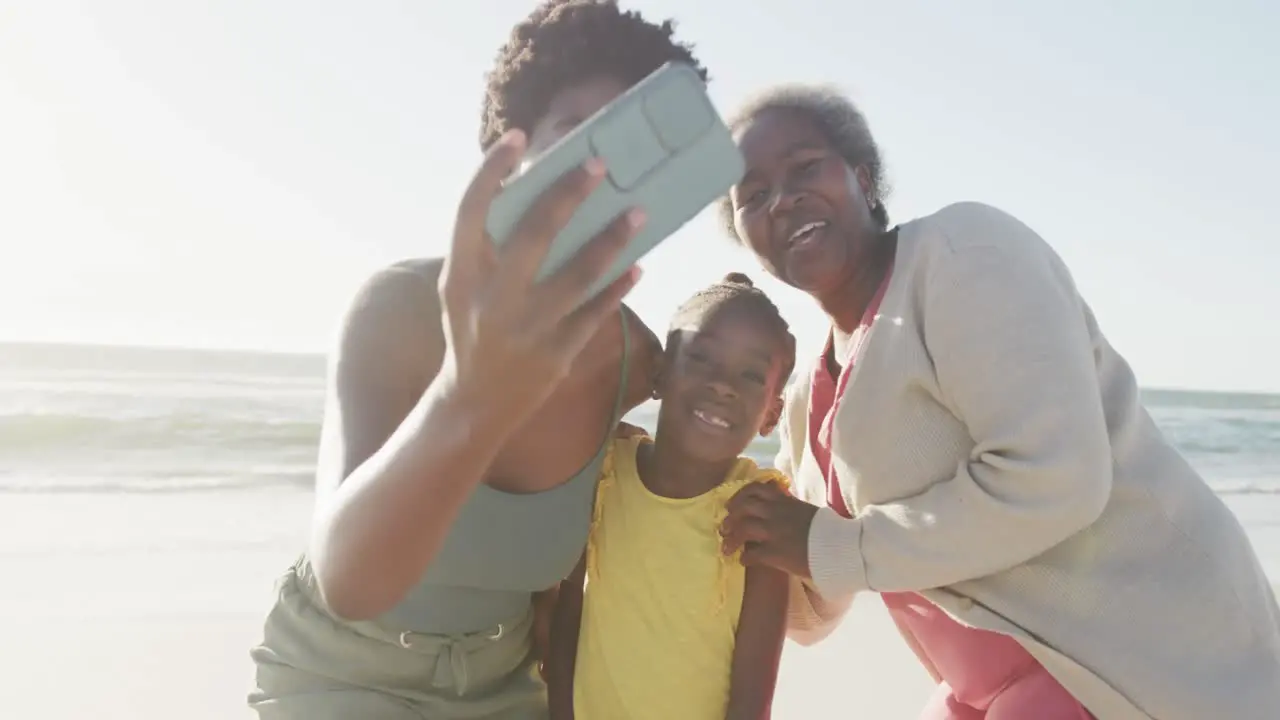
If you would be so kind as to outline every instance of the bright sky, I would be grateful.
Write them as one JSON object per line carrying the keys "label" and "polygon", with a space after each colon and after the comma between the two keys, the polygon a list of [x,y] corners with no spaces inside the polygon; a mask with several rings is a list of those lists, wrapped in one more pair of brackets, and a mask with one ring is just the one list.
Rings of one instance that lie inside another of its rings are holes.
{"label": "bright sky", "polygon": [[[532,0],[475,0],[471,2],[190,0],[10,0],[0,17],[0,338],[323,351],[350,292],[370,271],[398,258],[442,253],[456,199],[479,156],[476,140],[483,74],[510,27],[532,7]],[[836,82],[861,103],[884,150],[895,190],[888,207],[899,222],[959,200],[981,200],[1004,208],[1036,227],[1065,257],[1110,339],[1130,359],[1144,385],[1280,391],[1280,256],[1275,217],[1280,117],[1280,5],[1262,0],[1225,0],[1213,7],[1184,0],[969,1],[792,2],[623,0],[655,17],[674,16],[713,74],[713,95],[726,111],[754,90],[781,81]],[[752,260],[722,239],[707,211],[646,261],[647,276],[631,304],[657,327],[690,292],[736,268],[762,279]],[[776,296],[807,348],[818,343],[826,327],[806,298],[763,282]]]}

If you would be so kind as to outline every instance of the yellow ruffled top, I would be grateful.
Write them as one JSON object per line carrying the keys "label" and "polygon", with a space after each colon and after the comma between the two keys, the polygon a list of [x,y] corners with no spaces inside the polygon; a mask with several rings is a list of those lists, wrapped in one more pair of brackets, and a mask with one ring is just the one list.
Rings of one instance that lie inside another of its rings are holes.
{"label": "yellow ruffled top", "polygon": [[746,575],[737,555],[725,556],[721,550],[719,527],[726,513],[726,503],[740,489],[751,482],[775,482],[787,489],[789,481],[778,471],[759,468],[751,459],[741,458],[719,486],[695,498],[677,499],[656,496],[640,482],[635,455],[646,436],[616,440],[605,456],[587,547],[587,583],[575,681],[575,707],[580,718],[637,717],[636,708],[644,708],[643,717],[722,717],[728,694],[728,677]]}

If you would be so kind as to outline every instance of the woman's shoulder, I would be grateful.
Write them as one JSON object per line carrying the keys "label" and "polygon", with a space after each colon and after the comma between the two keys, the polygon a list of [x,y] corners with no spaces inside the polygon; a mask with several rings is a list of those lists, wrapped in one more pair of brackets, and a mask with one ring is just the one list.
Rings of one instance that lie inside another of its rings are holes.
{"label": "woman's shoulder", "polygon": [[[651,391],[650,382],[663,348],[655,334],[632,309],[624,305],[620,310],[620,320],[605,321],[575,360],[571,370],[570,382],[564,386],[576,393],[585,392],[598,393],[612,403],[618,390],[618,382],[626,383],[622,412],[629,411],[649,398]],[[626,377],[619,375],[625,369]]]}
{"label": "woman's shoulder", "polygon": [[366,277],[355,292],[349,314],[360,312],[384,314],[391,312],[410,310],[420,311],[425,306],[439,303],[436,286],[444,261],[441,257],[404,260],[379,268]]}
{"label": "woman's shoulder", "polygon": [[964,201],[948,205],[930,214],[909,222],[902,228],[909,242],[914,239],[917,253],[930,256],[963,254],[968,250],[985,249],[1014,254],[1035,255],[1053,254],[1052,249],[1031,227],[1010,213],[991,205],[974,201]]}
{"label": "woman's shoulder", "polygon": [[406,377],[434,373],[432,366],[442,353],[443,335],[436,284],[443,262],[440,258],[403,261],[380,268],[366,277],[355,292],[340,323],[339,337],[332,361],[340,366],[355,367],[369,366],[379,375]]}
{"label": "woman's shoulder", "polygon": [[1031,227],[1011,214],[993,206],[977,202],[961,202],[943,208],[934,213],[909,222],[900,228],[898,260],[895,275],[900,272],[914,279],[906,283],[919,291],[960,278],[970,282],[988,278],[991,283],[1000,283],[1000,276],[1017,275],[1032,275],[1072,285],[1067,267],[1055,250]]}
{"label": "woman's shoulder", "polygon": [[400,260],[383,269],[387,271],[402,273],[412,273],[430,284],[434,288],[445,262],[445,257],[427,257],[425,258],[412,258]]}

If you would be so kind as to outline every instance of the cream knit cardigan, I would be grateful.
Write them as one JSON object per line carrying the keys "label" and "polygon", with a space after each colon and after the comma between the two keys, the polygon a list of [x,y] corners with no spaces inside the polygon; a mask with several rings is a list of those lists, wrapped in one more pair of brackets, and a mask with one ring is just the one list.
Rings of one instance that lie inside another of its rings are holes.
{"label": "cream knit cardigan", "polygon": [[1100,720],[1275,720],[1280,717],[1280,614],[1273,591],[1237,519],[1163,436],[1141,405],[1136,380],[1124,360],[1108,345],[1059,256],[1027,226],[993,207],[964,202],[901,227],[891,282],[862,349],[833,425],[833,460],[852,521],[825,507],[825,484],[806,442],[810,373],[803,371],[788,396],[778,467],[793,477],[800,497],[822,506],[811,525],[808,552],[813,582],[795,583],[789,634],[804,645],[825,638],[860,591],[917,591],[963,624],[1013,635]]}

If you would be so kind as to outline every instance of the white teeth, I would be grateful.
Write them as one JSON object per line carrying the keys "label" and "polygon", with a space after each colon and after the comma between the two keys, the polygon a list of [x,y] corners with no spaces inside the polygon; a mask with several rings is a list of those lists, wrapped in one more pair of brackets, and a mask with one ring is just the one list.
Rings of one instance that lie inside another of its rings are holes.
{"label": "white teeth", "polygon": [[789,239],[790,244],[795,244],[803,242],[811,238],[814,231],[824,228],[827,224],[824,220],[807,223],[793,232]]}
{"label": "white teeth", "polygon": [[725,420],[719,417],[707,413],[701,410],[694,410],[693,415],[700,420],[713,426],[727,429],[730,427],[729,423]]}

